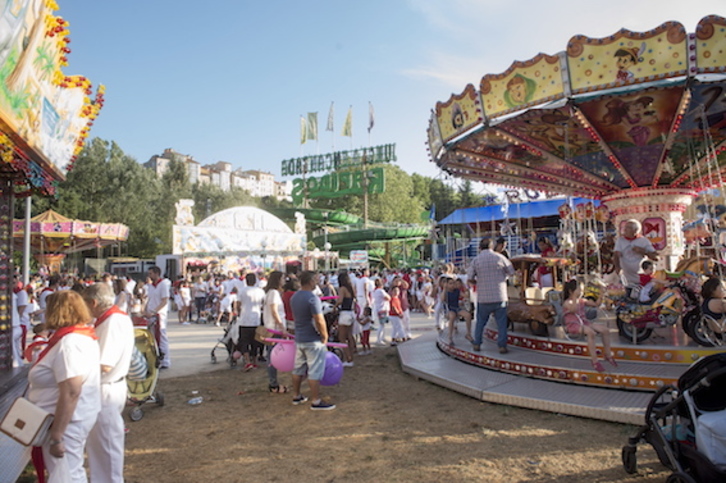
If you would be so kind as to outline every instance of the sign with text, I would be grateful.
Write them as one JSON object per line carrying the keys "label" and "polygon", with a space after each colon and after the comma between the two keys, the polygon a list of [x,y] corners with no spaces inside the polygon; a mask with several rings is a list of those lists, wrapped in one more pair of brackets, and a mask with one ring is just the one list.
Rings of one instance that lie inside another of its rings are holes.
{"label": "sign with text", "polygon": [[396,161],[395,144],[388,144],[378,146],[318,155],[307,156],[282,161],[281,170],[281,176],[300,176],[311,173],[335,171],[346,168],[361,166],[365,164],[371,165],[391,162]]}
{"label": "sign with text", "polygon": [[337,171],[318,177],[298,178],[294,180],[291,195],[294,203],[299,203],[308,198],[334,198],[351,195],[362,195],[367,184],[367,194],[378,194],[384,192],[385,186],[384,167],[375,167],[365,171],[367,179],[363,178],[363,171]]}
{"label": "sign with text", "polygon": [[369,260],[368,259],[368,251],[364,250],[351,250],[349,254],[349,258],[352,265],[357,265],[355,266],[363,265],[367,265]]}

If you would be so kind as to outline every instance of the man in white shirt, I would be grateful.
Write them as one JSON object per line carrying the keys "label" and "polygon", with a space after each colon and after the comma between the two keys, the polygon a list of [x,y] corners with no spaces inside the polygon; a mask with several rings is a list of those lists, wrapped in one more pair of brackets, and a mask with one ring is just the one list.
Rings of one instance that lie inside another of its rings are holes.
{"label": "man in white shirt", "polygon": [[114,292],[106,283],[101,282],[84,289],[83,297],[95,319],[95,329],[100,347],[101,393],[101,410],[97,420],[88,437],[86,449],[88,455],[91,481],[95,483],[123,483],[124,451],[125,438],[122,412],[125,406],[127,395],[126,379],[135,342],[133,325],[129,316],[114,305]]}
{"label": "man in white shirt", "polygon": [[263,290],[255,286],[257,281],[255,273],[248,273],[245,277],[246,287],[238,294],[239,314],[237,325],[239,328],[239,338],[240,352],[242,352],[245,362],[244,370],[248,371],[257,367],[253,362],[251,355],[253,348],[254,339],[256,328],[261,325],[261,317],[265,294]]}
{"label": "man in white shirt", "polygon": [[159,344],[159,349],[163,355],[161,362],[160,369],[169,368],[170,364],[169,343],[167,333],[168,308],[171,291],[171,282],[167,279],[162,277],[160,268],[156,266],[149,267],[148,273],[151,283],[145,285],[147,293],[146,317],[158,316]]}
{"label": "man in white shirt", "polygon": [[354,279],[357,303],[361,312],[368,306],[370,305],[369,278],[369,273],[368,269],[364,269],[360,272],[359,276]]}
{"label": "man in white shirt", "polygon": [[46,298],[52,293],[57,290],[61,280],[59,275],[55,274],[49,277],[48,282],[48,286],[43,289],[40,294],[38,298],[38,302],[41,310],[41,321],[45,323]]}
{"label": "man in white shirt", "polygon": [[649,240],[640,234],[641,230],[641,225],[639,221],[635,219],[630,219],[625,222],[622,234],[617,240],[614,249],[614,256],[613,260],[614,268],[614,274],[619,274],[620,270],[628,285],[639,285],[640,281],[639,276],[639,270],[644,259],[648,258],[654,261],[658,261],[658,254]]}

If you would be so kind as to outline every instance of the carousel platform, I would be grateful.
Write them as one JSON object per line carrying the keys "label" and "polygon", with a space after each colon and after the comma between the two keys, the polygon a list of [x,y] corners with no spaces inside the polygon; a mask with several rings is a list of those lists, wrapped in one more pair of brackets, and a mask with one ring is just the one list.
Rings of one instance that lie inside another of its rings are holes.
{"label": "carousel platform", "polygon": [[462,324],[452,346],[436,332],[430,332],[399,346],[399,357],[404,371],[419,378],[484,401],[629,424],[642,424],[646,407],[653,393],[664,384],[675,384],[679,376],[697,359],[719,351],[698,346],[687,340],[680,330],[669,328],[658,329],[648,341],[637,346],[623,342],[614,328],[612,334],[613,349],[618,365],[617,369],[603,361],[607,372],[599,373],[592,368],[584,341],[572,341],[554,336],[537,337],[522,331],[514,331],[509,334],[509,354],[499,354],[496,344],[496,330],[489,326],[485,330],[486,337],[479,352],[473,351],[472,345],[464,337]]}

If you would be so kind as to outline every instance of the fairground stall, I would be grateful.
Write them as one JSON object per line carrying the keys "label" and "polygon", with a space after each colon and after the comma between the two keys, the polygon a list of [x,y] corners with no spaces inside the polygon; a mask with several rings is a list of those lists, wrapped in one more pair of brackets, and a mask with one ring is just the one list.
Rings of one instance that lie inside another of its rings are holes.
{"label": "fairground stall", "polygon": [[[30,247],[33,255],[40,266],[47,267],[49,273],[58,273],[67,254],[110,246],[115,246],[128,239],[129,229],[126,225],[118,223],[102,223],[70,219],[52,210],[49,210],[30,219]],[[25,236],[25,220],[14,220],[13,233],[16,249],[22,249]]]}
{"label": "fairground stall", "polygon": [[[504,73],[484,75],[477,88],[470,83],[463,91],[436,105],[428,124],[428,142],[432,162],[454,176],[548,194],[578,196],[601,201],[602,207],[574,214],[564,206],[560,217],[581,225],[613,219],[616,233],[624,221],[633,217],[642,223],[643,231],[661,255],[660,268],[684,270],[698,283],[699,276],[713,272],[710,260],[679,260],[684,253],[683,214],[699,191],[722,188],[726,157],[726,19],[715,15],[703,18],[691,34],[679,22],[667,22],[647,32],[620,31],[605,38],[572,37],[561,53],[539,54],[530,60],[514,62]],[[538,328],[537,334],[516,327],[509,335],[511,354],[503,356],[494,351],[472,352],[466,341],[438,340],[441,349],[457,358],[500,371],[576,384],[652,391],[675,380],[691,362],[718,349],[707,347],[726,343],[726,331],[703,338],[708,327],[699,324],[699,305],[692,286],[680,281],[667,286],[668,302],[636,305],[628,301],[609,312],[610,319],[617,319],[619,342],[613,333],[615,359],[621,364],[596,371],[587,359],[594,355],[582,338],[572,338],[563,332],[561,282],[553,287],[523,287],[523,302],[530,306],[549,306],[548,327],[543,328],[540,320],[520,320]],[[496,338],[496,328],[485,329],[489,344]],[[586,281],[596,267],[586,270]]]}
{"label": "fairground stall", "polygon": [[[72,167],[104,102],[102,85],[94,92],[90,80],[82,76],[65,74],[64,70],[70,53],[68,23],[53,12],[59,8],[55,0],[18,0],[10,2],[0,2],[0,124],[0,414],[4,413],[9,402],[24,389],[25,371],[13,368],[12,347],[12,283],[15,270],[12,261],[14,200],[32,195],[41,196],[55,196],[56,185]],[[8,439],[0,435],[0,481],[15,481],[27,458],[6,444]]]}
{"label": "fairground stall", "polygon": [[177,206],[177,215],[173,229],[173,254],[179,257],[181,273],[189,269],[204,268],[209,271],[232,272],[236,273],[243,268],[252,271],[263,271],[269,269],[283,270],[288,261],[301,259],[306,249],[305,219],[302,214],[298,214],[294,230],[274,215],[255,207],[237,207],[224,210],[212,215],[195,226],[192,212],[193,200],[180,200]]}

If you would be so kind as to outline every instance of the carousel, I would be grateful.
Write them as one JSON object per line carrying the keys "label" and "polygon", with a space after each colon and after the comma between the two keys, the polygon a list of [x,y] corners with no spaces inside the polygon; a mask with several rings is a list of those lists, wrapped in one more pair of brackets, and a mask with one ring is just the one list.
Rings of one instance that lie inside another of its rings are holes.
{"label": "carousel", "polygon": [[[565,333],[562,321],[562,279],[554,281],[553,287],[527,286],[526,268],[533,260],[514,260],[519,272],[512,295],[516,309],[510,317],[509,357],[490,351],[475,353],[463,348],[468,344],[438,340],[440,349],[455,357],[484,367],[527,376],[579,384],[650,391],[674,382],[690,363],[713,352],[726,341],[725,331],[700,315],[698,295],[701,278],[713,273],[719,261],[695,252],[685,261],[684,214],[697,194],[711,190],[722,191],[726,152],[726,19],[718,16],[703,17],[692,34],[678,22],[667,22],[647,32],[620,31],[606,38],[572,37],[563,51],[552,55],[541,53],[530,60],[514,62],[504,73],[484,75],[476,89],[471,83],[463,91],[436,105],[428,124],[428,145],[432,161],[452,176],[544,193],[597,199],[601,205],[563,206],[559,255],[576,262],[564,276],[580,273],[591,294],[607,290],[609,297],[597,317],[612,328],[614,367],[596,371],[587,364],[591,350],[585,342]],[[617,233],[627,219],[637,219],[661,257],[657,267],[667,282],[664,299],[644,305],[634,303],[621,287],[598,284],[611,267],[599,253],[602,243],[612,248],[612,240],[597,240],[598,224],[612,223]],[[488,341],[496,340],[496,328],[486,327]],[[582,256],[569,257],[567,251],[582,251]],[[522,305],[538,309],[522,312]],[[545,318],[528,315],[547,313]]]}

